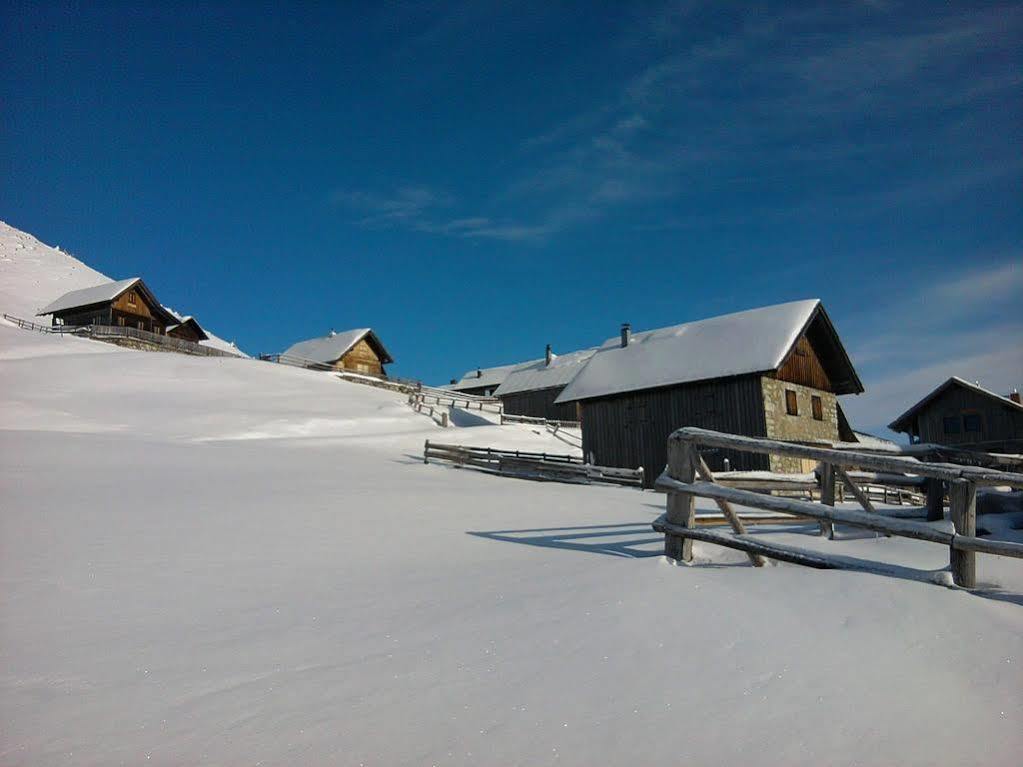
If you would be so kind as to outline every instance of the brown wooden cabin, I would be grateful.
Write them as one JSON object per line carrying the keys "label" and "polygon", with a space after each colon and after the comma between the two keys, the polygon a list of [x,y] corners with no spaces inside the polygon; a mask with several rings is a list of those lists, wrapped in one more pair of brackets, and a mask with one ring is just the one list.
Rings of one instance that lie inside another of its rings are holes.
{"label": "brown wooden cabin", "polygon": [[164,308],[139,277],[68,292],[38,313],[39,316],[50,314],[54,325],[78,326],[91,324],[129,327],[158,334],[164,334],[168,326],[179,324],[177,318]]}
{"label": "brown wooden cabin", "polygon": [[495,390],[493,395],[500,399],[505,413],[563,421],[575,421],[579,419],[579,405],[574,402],[560,404],[555,402],[567,385],[597,350],[592,348],[561,355],[555,355],[548,344],[544,358],[515,367]]}
{"label": "brown wooden cabin", "polygon": [[[815,299],[762,308],[637,334],[624,325],[620,337],[606,341],[558,396],[556,403],[579,403],[582,424],[584,456],[596,464],[631,468],[643,466],[650,487],[665,466],[667,438],[677,427],[692,426],[751,436],[791,440],[840,439],[837,396],[864,390],[832,323],[819,300]],[[724,450],[704,450],[710,468],[723,470],[726,457],[732,470],[811,471],[814,467],[797,459]]]}
{"label": "brown wooden cabin", "polygon": [[166,331],[166,335],[176,338],[197,343],[201,341],[208,340],[208,336],[196,320],[192,316],[181,317],[176,325],[169,326]]}
{"label": "brown wooden cabin", "polygon": [[371,328],[363,328],[339,332],[332,331],[325,337],[311,339],[294,344],[285,351],[282,356],[306,363],[311,367],[317,367],[325,365],[338,369],[386,377],[385,365],[393,363],[393,359]]}
{"label": "brown wooden cabin", "polygon": [[951,377],[902,414],[889,425],[889,429],[909,435],[911,442],[978,448],[994,452],[1023,452],[1023,405],[1018,392],[1003,396],[958,377]]}

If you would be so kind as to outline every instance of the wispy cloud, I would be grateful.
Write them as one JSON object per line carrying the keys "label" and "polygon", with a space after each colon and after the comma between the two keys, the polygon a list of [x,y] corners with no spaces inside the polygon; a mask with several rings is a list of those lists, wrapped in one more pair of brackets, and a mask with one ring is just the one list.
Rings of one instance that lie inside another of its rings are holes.
{"label": "wispy cloud", "polygon": [[1015,257],[978,268],[967,269],[941,279],[922,273],[917,290],[848,316],[846,331],[851,354],[868,391],[859,397],[846,397],[843,404],[853,423],[869,430],[883,430],[885,425],[949,376],[958,375],[995,391],[1006,392],[1023,384],[1023,317],[1019,311],[1019,299],[1023,292],[1023,257]]}

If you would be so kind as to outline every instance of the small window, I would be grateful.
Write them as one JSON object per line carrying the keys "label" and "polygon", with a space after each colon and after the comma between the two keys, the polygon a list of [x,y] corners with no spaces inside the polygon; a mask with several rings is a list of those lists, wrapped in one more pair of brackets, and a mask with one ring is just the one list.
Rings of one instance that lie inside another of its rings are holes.
{"label": "small window", "polygon": [[965,432],[978,432],[982,431],[982,424],[981,415],[978,413],[968,413],[963,415],[963,427]]}
{"label": "small window", "polygon": [[824,420],[823,415],[822,400],[820,396],[812,395],[811,399],[813,420],[822,421]]}
{"label": "small window", "polygon": [[943,429],[945,434],[959,434],[961,430],[960,427],[960,420],[958,416],[946,416],[943,420]]}
{"label": "small window", "polygon": [[797,416],[798,414],[798,405],[796,392],[793,390],[785,390],[786,411],[788,415]]}
{"label": "small window", "polygon": [[135,306],[137,303],[136,295],[135,291],[129,291],[127,298],[128,305]]}

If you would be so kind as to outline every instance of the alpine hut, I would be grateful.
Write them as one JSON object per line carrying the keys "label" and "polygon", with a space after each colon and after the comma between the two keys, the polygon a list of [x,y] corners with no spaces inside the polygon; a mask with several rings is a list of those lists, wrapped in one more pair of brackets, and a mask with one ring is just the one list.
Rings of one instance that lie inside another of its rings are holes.
{"label": "alpine hut", "polygon": [[486,368],[478,368],[468,371],[459,379],[450,383],[445,388],[467,394],[485,396],[492,396],[496,390],[513,370],[521,365],[531,363],[518,363]]}
{"label": "alpine hut", "polygon": [[494,395],[502,401],[504,413],[544,418],[549,420],[578,421],[578,405],[574,402],[555,404],[556,399],[597,350],[592,348],[561,355],[555,355],[548,344],[544,358],[515,367],[495,390]]}
{"label": "alpine hut", "polygon": [[[556,404],[578,403],[582,424],[584,457],[602,466],[645,467],[648,486],[653,484],[665,464],[667,437],[678,427],[695,426],[744,435],[792,440],[839,439],[837,395],[863,392],[863,386],[821,301],[812,299],[755,309],[635,334],[624,324],[620,336],[604,342],[555,400]],[[806,471],[813,468],[791,458],[721,450],[704,452],[710,467],[722,470],[726,457],[734,470]]]}
{"label": "alpine hut", "polygon": [[1003,396],[962,378],[951,377],[928,394],[888,425],[891,430],[908,434],[911,442],[980,448],[995,452],[1023,452],[1023,405],[1018,391]]}
{"label": "alpine hut", "polygon": [[95,325],[120,326],[160,334],[165,333],[167,327],[178,324],[177,318],[162,306],[141,278],[136,277],[68,292],[38,312],[38,316],[52,315],[52,324],[74,326]]}
{"label": "alpine hut", "polygon": [[297,363],[313,367],[329,366],[336,369],[386,377],[385,365],[393,363],[393,359],[372,329],[362,328],[338,332],[332,330],[326,336],[298,342],[287,349],[281,356]]}

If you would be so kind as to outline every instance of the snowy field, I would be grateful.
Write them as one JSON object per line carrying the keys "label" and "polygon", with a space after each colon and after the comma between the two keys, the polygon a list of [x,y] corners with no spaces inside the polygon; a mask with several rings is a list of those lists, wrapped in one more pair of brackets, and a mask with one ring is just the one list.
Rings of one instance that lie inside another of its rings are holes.
{"label": "snowy field", "polygon": [[[420,461],[424,439],[568,453],[567,444],[527,426],[499,426],[461,412],[448,430],[411,411],[398,394],[340,381],[331,375],[253,361],[138,352],[77,338],[54,338],[0,326],[0,765],[638,765],[751,763],[773,765],[1016,765],[1023,750],[1023,569],[1019,561],[979,556],[976,594],[938,586],[948,553],[938,545],[840,530],[840,541],[821,540],[805,528],[761,535],[842,555],[887,572],[810,570],[781,564],[753,570],[741,554],[696,543],[697,567],[669,566],[649,523],[663,510],[663,495],[626,488],[575,486],[500,478]],[[0,252],[0,298],[33,304],[72,284],[47,278],[57,269],[82,274],[51,253],[18,260]]]}

